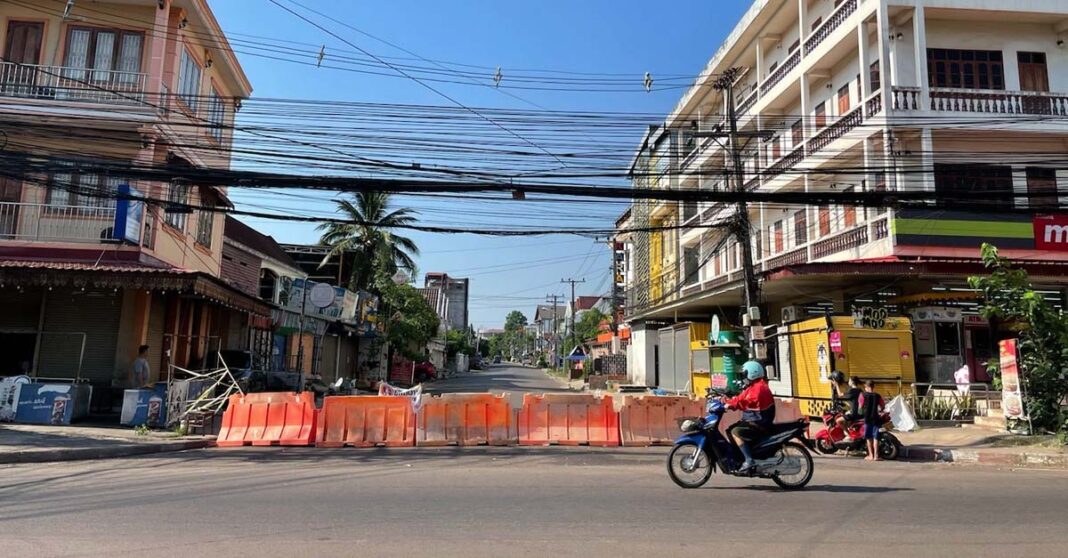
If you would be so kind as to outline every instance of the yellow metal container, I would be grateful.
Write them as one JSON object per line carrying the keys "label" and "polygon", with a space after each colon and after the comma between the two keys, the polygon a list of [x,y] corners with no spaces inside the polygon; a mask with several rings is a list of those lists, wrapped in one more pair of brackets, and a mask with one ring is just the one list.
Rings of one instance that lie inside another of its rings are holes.
{"label": "yellow metal container", "polygon": [[[789,325],[793,396],[830,400],[832,394],[830,376],[832,372],[841,371],[847,378],[856,376],[862,380],[874,380],[878,392],[888,399],[900,394],[907,393],[915,379],[915,361],[911,324],[908,318],[887,318],[880,328],[856,327],[852,316],[835,316],[828,318],[816,318]],[[829,405],[829,401],[801,399],[801,407],[804,414],[818,417]]]}

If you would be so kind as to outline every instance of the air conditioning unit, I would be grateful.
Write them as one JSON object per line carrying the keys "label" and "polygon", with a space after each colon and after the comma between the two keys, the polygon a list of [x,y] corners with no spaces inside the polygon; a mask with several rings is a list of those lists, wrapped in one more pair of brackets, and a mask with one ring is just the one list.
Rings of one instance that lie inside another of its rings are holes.
{"label": "air conditioning unit", "polygon": [[783,324],[799,321],[801,320],[802,312],[802,308],[799,306],[785,306],[781,312],[781,320]]}

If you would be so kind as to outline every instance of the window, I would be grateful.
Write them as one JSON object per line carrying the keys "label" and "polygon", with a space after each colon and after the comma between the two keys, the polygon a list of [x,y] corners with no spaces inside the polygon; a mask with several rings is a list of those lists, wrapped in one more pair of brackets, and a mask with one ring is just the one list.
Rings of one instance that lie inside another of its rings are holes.
{"label": "window", "polygon": [[807,243],[807,219],[806,210],[798,210],[794,215],[794,224],[795,246],[800,246]]}
{"label": "window", "polygon": [[869,72],[871,84],[871,93],[881,90],[881,82],[880,61],[877,60],[871,64],[869,68]]}
{"label": "window", "polygon": [[1048,72],[1045,53],[1031,52],[1017,52],[1020,81],[1020,86],[1021,90],[1028,91],[1049,92]]}
{"label": "window", "polygon": [[1005,89],[1003,60],[1001,51],[943,49],[927,49],[929,86],[971,89],[990,89],[1001,90]]}
{"label": "window", "polygon": [[49,178],[46,199],[47,204],[53,206],[69,206],[83,208],[111,208],[115,206],[115,194],[121,179],[93,174],[84,174],[72,172],[55,172]]}
{"label": "window", "polygon": [[999,203],[1011,206],[1013,202],[1013,191],[1012,168],[1007,166],[935,164],[934,169],[936,190],[941,193],[967,198],[979,197],[992,203],[992,210],[996,210]]}
{"label": "window", "polygon": [[800,47],[800,39],[796,39],[791,45],[788,51],[791,54]]}
{"label": "window", "polygon": [[[198,210],[197,228],[196,239],[196,243],[206,248],[210,248],[212,244],[213,230],[215,215],[214,211],[206,210]],[[204,206],[209,206],[205,202]]]}
{"label": "window", "polygon": [[109,29],[71,27],[68,32],[64,64],[63,77],[74,80],[131,86],[140,85],[140,78],[143,36],[141,33]]}
{"label": "window", "polygon": [[777,161],[782,155],[781,149],[782,139],[777,135],[772,138],[771,143],[771,162]]}
{"label": "window", "polygon": [[187,49],[183,49],[180,64],[178,90],[178,96],[186,106],[194,113],[196,113],[200,89],[201,75],[202,70],[196,61]]}
{"label": "window", "polygon": [[817,130],[824,128],[827,124],[826,106],[826,102],[822,102],[815,107],[815,126]]}
{"label": "window", "polygon": [[803,140],[803,124],[802,120],[797,120],[791,127],[792,139],[793,145],[795,148],[801,144]]}
{"label": "window", "polygon": [[170,226],[180,231],[185,232],[188,210],[185,206],[188,204],[189,192],[189,187],[185,184],[176,182],[171,184],[168,194],[167,200],[171,207],[167,207],[165,213],[165,223]]}
{"label": "window", "polygon": [[225,123],[226,110],[224,101],[216,89],[212,87],[209,98],[207,118],[209,122],[209,133],[216,141],[221,142],[223,134],[223,127]]}
{"label": "window", "polygon": [[[857,214],[856,207],[851,205],[843,206],[843,218],[844,228],[850,228],[856,226],[857,222]],[[843,190],[843,192],[850,192],[854,191],[854,187],[848,187]]]}
{"label": "window", "polygon": [[838,90],[837,97],[837,113],[839,117],[849,112],[850,106],[850,89],[848,84]]}
{"label": "window", "polygon": [[773,242],[773,253],[781,253],[784,249],[784,226],[782,220],[774,222],[772,230]]}
{"label": "window", "polygon": [[1032,167],[1027,167],[1026,172],[1029,206],[1036,209],[1043,208],[1047,210],[1055,209],[1058,202],[1056,173],[1055,169]]}
{"label": "window", "polygon": [[687,247],[683,249],[683,284],[688,285],[699,281],[699,252],[697,247]]}
{"label": "window", "polygon": [[831,231],[831,212],[829,207],[824,206],[819,208],[818,212],[819,222],[818,221],[819,229],[819,233],[821,237],[829,235]]}
{"label": "window", "polygon": [[811,30],[814,31],[819,28],[819,27],[822,23],[823,22],[822,17],[817,17],[813,22],[811,26]]}

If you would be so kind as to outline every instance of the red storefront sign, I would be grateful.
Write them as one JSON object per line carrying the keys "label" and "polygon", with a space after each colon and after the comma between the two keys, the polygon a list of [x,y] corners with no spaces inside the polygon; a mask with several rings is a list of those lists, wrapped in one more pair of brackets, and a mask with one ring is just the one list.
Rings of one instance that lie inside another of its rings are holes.
{"label": "red storefront sign", "polygon": [[1041,215],[1035,217],[1033,221],[1035,248],[1039,250],[1059,251],[1068,252],[1068,215]]}

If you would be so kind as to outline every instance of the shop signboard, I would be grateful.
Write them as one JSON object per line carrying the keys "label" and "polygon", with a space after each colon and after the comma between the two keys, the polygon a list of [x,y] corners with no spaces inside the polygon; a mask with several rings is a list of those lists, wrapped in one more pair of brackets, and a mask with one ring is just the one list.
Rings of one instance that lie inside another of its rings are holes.
{"label": "shop signboard", "polygon": [[1004,416],[1008,419],[1026,419],[1022,396],[1022,386],[1019,371],[1017,339],[1007,339],[999,342],[999,363],[1002,380],[1003,390],[1002,408]]}
{"label": "shop signboard", "polygon": [[32,380],[27,376],[21,375],[3,378],[0,378],[0,422],[11,422],[15,420],[17,405],[20,395],[22,385],[30,383]]}
{"label": "shop signboard", "polygon": [[842,353],[842,333],[839,331],[833,331],[829,333],[829,341],[832,354],[833,353]]}
{"label": "shop signboard", "polygon": [[113,226],[113,235],[116,240],[123,241],[136,245],[140,245],[144,211],[144,201],[132,198],[141,198],[142,194],[128,184],[119,184],[116,188],[117,198],[115,204],[115,220]]}

